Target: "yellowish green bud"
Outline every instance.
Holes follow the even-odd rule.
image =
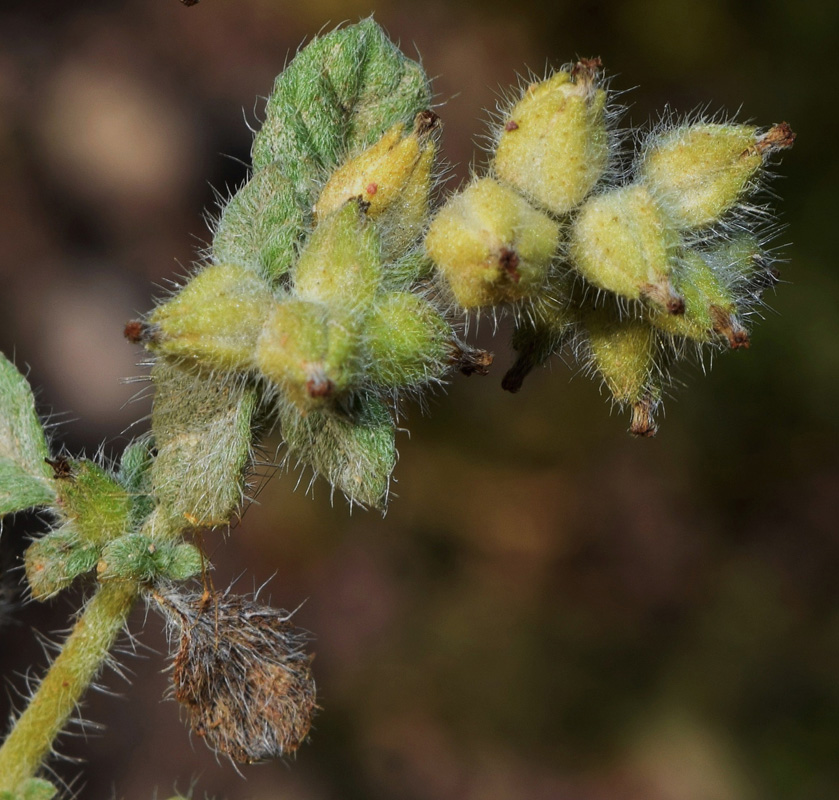
[[[573,266],[594,286],[633,300],[645,299],[671,313],[682,313],[684,300],[672,288],[671,277],[675,261],[675,251],[679,243],[678,235],[670,229],[647,188],[642,185],[630,185],[590,198],[582,207],[571,229],[570,252]]]
[[[461,193],[450,199],[434,217],[425,240],[426,250],[445,279],[456,302],[466,309],[512,302],[538,294],[546,284],[550,266],[559,244],[560,225],[544,213],[535,209],[514,190],[491,178],[484,178],[474,182]]]
[[[372,396],[357,397],[351,408],[340,411],[334,409],[314,410],[302,415],[293,407],[282,408],[280,412],[282,434],[289,448],[289,457],[301,465],[308,466],[328,480],[333,486],[343,492],[352,503],[379,508],[385,508],[391,474],[396,462],[395,427],[385,403]]]
[[[194,277],[180,292],[167,302],[156,308],[149,318],[148,326],[137,331],[137,338],[155,352],[212,369],[246,371],[251,368],[257,339],[273,301],[273,295],[269,285],[251,269],[235,264],[210,265]],[[126,335],[133,339],[133,331],[126,328]]]
[[[452,364],[456,348],[452,329],[439,312],[424,298],[409,292],[396,292],[383,295],[381,301],[374,307],[365,326],[366,343],[369,362],[368,374],[377,385],[387,388],[411,387],[441,379]]]
[[[400,123],[393,126],[376,143],[345,163],[334,172],[324,187],[314,209],[317,221],[327,217],[351,199],[359,199],[369,217],[380,222],[380,229],[384,237],[388,254],[398,254],[419,237],[425,226],[436,146],[432,134],[439,126],[439,118],[432,111],[424,111],[417,115],[413,130],[406,135],[405,126]]]
[[[378,239],[372,225],[367,220],[358,200],[352,199],[322,221],[312,233],[294,269],[294,295],[303,300],[322,303],[334,308],[343,308],[357,311],[369,308],[382,280],[382,269]]]
[[[670,315],[658,309],[651,309],[649,316],[650,322],[662,331],[678,336],[682,336],[701,343],[714,341],[720,336],[725,337],[732,349],[749,348],[749,334],[737,318],[737,307],[731,291],[705,258],[693,251],[687,251],[682,258],[675,277],[675,283],[685,302],[684,315]]]
[[[655,137],[643,153],[639,175],[648,185],[671,223],[680,229],[695,229],[714,224],[739,201],[762,166],[768,154],[792,146],[795,136],[785,122],[760,135],[754,126],[699,123],[682,126]]]
[[[572,71],[559,71],[546,80],[528,87],[523,97],[510,111],[500,135],[493,167],[499,178],[515,187],[533,201],[555,214],[565,214],[577,206],[591,190],[606,168],[608,156],[608,138],[604,115],[606,92],[595,84],[600,59],[578,63]]]
[[[629,406],[631,410],[631,421],[630,432],[639,436],[653,436],[656,431],[653,415],[660,395],[655,364],[657,345],[655,331],[645,320],[622,318],[604,308],[594,310],[588,310],[584,318],[584,324],[587,331],[592,366],[601,377],[615,401],[622,406]]]
[[[293,298],[275,304],[257,344],[256,359],[260,372],[280,388],[288,400],[301,410],[307,410],[332,400],[355,384],[360,372],[358,325],[347,315],[331,314],[324,304]]]

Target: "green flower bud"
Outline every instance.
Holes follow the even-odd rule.
[[[380,222],[380,227],[388,253],[399,254],[419,237],[425,226],[436,146],[430,134],[439,127],[439,118],[432,111],[424,111],[416,117],[413,131],[405,136],[405,126],[400,122],[387,131],[379,141],[342,165],[332,175],[323,189],[314,209],[316,218],[320,221],[351,199],[360,198],[369,217]]]
[[[374,228],[367,220],[357,201],[351,200],[321,222],[311,235],[294,269],[294,295],[302,300],[322,303],[334,308],[362,311],[369,307],[382,281],[382,269],[378,240]]]
[[[749,348],[749,335],[737,318],[737,307],[731,292],[709,262],[696,252],[686,251],[681,260],[675,279],[676,285],[685,302],[684,315],[670,315],[658,309],[652,309],[649,314],[650,322],[662,331],[678,336],[682,336],[701,343],[714,341],[720,336],[724,336],[732,349]]]
[[[174,358],[187,360],[208,368],[235,371],[248,371],[252,366],[256,342],[273,301],[273,295],[268,284],[249,268],[233,264],[210,265],[200,272],[174,297],[154,310],[149,319],[149,326],[138,336],[151,350]]]
[[[366,345],[369,362],[368,375],[377,385],[390,389],[415,386],[442,379],[452,364],[456,348],[452,329],[439,312],[424,298],[409,292],[397,292],[384,295],[368,317],[365,328]]]
[[[699,123],[679,127],[654,137],[644,150],[639,171],[641,179],[647,182],[657,201],[673,225],[684,230],[705,227],[716,222],[739,201],[762,166],[767,154],[792,146],[795,136],[784,122],[760,136],[754,126]]]
[[[201,553],[195,545],[185,543],[155,542],[149,537],[136,533],[124,536],[110,542],[104,547],[97,565],[98,578],[101,582],[129,579],[133,581],[151,582],[161,578],[178,581],[187,579],[200,573],[203,565]]]
[[[630,432],[639,436],[652,436],[657,432],[653,417],[660,395],[658,372],[656,368],[657,343],[654,329],[645,320],[622,318],[606,309],[600,308],[585,312],[584,323],[587,333],[592,368],[599,374],[615,401],[620,405],[631,407],[631,421]]]
[[[447,282],[456,302],[465,309],[496,305],[536,295],[544,288],[552,260],[559,244],[560,226],[545,214],[535,209],[515,191],[490,178],[484,178],[476,181],[461,193],[450,199],[434,217],[425,240],[426,250]]]
[[[100,545],[111,539],[122,535],[130,526],[132,507],[132,497],[106,470],[89,460],[72,460],[60,458],[49,462],[54,469],[59,511],[64,519],[71,523],[76,534],[84,544]]]
[[[70,585],[76,577],[92,570],[98,561],[100,550],[100,545],[84,541],[73,525],[67,525],[59,529],[53,530],[31,544],[24,553],[24,568],[32,597],[40,602],[52,597],[64,588]]]
[[[283,173],[281,165],[269,164],[254,174],[249,181],[231,199],[224,208],[213,236],[212,255],[216,263],[231,263],[249,267],[270,281],[275,281],[288,271],[296,256],[298,243],[302,240],[306,225],[305,202],[299,198],[291,182]]]
[[[559,71],[546,80],[528,87],[523,97],[511,110],[500,134],[493,169],[499,178],[515,187],[527,197],[555,214],[565,214],[577,206],[591,190],[606,168],[608,156],[608,138],[604,116],[606,92],[596,86],[596,72],[600,64],[599,60],[579,62],[571,72]]]
[[[682,313],[684,301],[675,293],[670,280],[675,261],[675,253],[679,243],[678,235],[670,229],[646,187],[642,185],[630,185],[590,198],[582,207],[572,226],[570,242],[570,252],[573,265],[592,285],[633,300],[644,299],[672,313]]]
[[[387,407],[378,397],[356,397],[350,408],[342,412],[337,410],[314,410],[302,415],[292,406],[280,410],[281,430],[289,449],[289,458],[323,476],[333,487],[343,492],[351,503],[380,508],[386,506],[390,477],[396,461],[395,427]]]
[[[327,403],[356,384],[360,376],[359,337],[355,322],[343,314],[330,314],[329,309],[320,303],[293,298],[276,303],[264,327],[256,348],[256,362],[261,373],[280,388],[287,399],[302,411]]]

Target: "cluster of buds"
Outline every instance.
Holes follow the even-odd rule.
[[[190,369],[217,382],[250,383],[280,425],[291,459],[323,475],[355,504],[384,507],[396,458],[395,417],[400,399],[441,383],[453,370],[484,373],[492,357],[461,342],[431,288],[429,263],[420,243],[426,228],[433,187],[438,116],[425,107],[430,100],[424,75],[369,22],[329,34],[308,46],[279,78],[268,104],[267,118],[253,145],[254,175],[222,210],[206,262],[180,291],[140,321],[129,323],[125,335],[182,370]],[[332,93],[328,102],[304,72],[316,61]],[[361,58],[364,68],[349,72],[351,58]]]
[[[466,311],[510,307],[517,314],[513,344],[519,356],[503,380],[504,389],[518,391],[527,372],[570,343],[575,357],[602,380],[616,403],[631,408],[631,432],[641,436],[655,433],[654,415],[673,363],[692,351],[685,343],[742,348],[750,345],[746,321],[765,288],[777,280],[765,245],[772,231],[764,227],[765,211],[747,202],[760,187],[769,155],[792,146],[794,135],[785,122],[762,132],[753,126],[703,121],[664,124],[642,142],[633,168],[622,166],[607,89],[601,77],[599,59],[581,61],[527,87],[520,98],[504,111],[494,133],[494,149],[488,175],[476,178],[437,212],[424,242],[453,303]]]

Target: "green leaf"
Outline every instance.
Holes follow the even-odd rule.
[[[259,170],[274,162],[281,162],[284,173],[292,182],[305,207],[310,207],[318,188],[344,157],[357,153],[380,138],[394,123],[402,122],[409,126],[416,114],[429,107],[431,100],[430,87],[421,66],[403,55],[371,18],[357,24],[338,29],[311,41],[278,77],[267,104],[265,121],[254,141],[252,152],[254,169]]]
[[[32,476],[21,467],[7,458],[0,458],[0,516],[51,503],[54,499],[54,493],[48,484],[42,479]]]
[[[242,500],[244,489],[244,472],[250,457],[251,425],[256,406],[256,391],[241,380],[226,380],[158,361],[151,372],[156,389],[151,425],[158,453],[150,469],[154,497],[158,499],[162,513],[178,528],[206,527],[227,524]]]
[[[55,496],[51,480],[52,471],[45,459],[50,455],[42,426],[35,411],[34,398],[27,380],[4,355],[0,352],[0,515],[22,510],[51,502]]]

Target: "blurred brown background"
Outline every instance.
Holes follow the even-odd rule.
[[[157,287],[184,270],[208,235],[201,214],[246,177],[250,132],[275,75],[299,43],[319,30],[372,12],[409,54],[419,51],[443,106],[445,156],[455,164],[452,186],[464,177],[498,89],[516,81],[516,72],[598,54],[631,105],[624,122],[642,123],[663,109],[725,108],[763,124],[788,120],[800,136],[774,184],[786,232],[781,285],[748,350],[719,357],[709,375],[687,368],[656,440],[632,441],[595,384],[555,361],[513,397],[498,386],[511,357],[499,337],[495,375],[456,381],[425,418],[414,408],[401,441],[396,500],[386,518],[330,506],[328,486],[294,493],[295,475],[271,479],[232,534],[208,538],[219,586],[237,575],[246,591],[268,579],[273,603],[298,610],[299,624],[315,632],[321,711],[311,740],[294,761],[244,768],[245,781],[186,732],[174,703],[162,701],[166,647],[157,617],[134,614],[139,653],[123,658],[132,686],[107,673],[103,684],[123,696],[90,695],[84,714],[106,730],[62,742],[61,751],[86,763],[55,763],[83,800],[162,798],[195,782],[195,797],[263,800],[459,800],[830,800],[839,796],[839,459],[839,281],[836,264],[838,163],[836,151],[839,4],[827,0],[559,2],[475,3],[206,0],[188,9],[175,0],[3,2],[0,19],[0,348],[30,370],[44,411],[56,411],[55,437],[74,451],[120,453],[130,423],[148,412],[148,401],[131,403],[139,353],[121,339],[122,323],[149,308]],[[0,670],[18,690],[45,662],[34,632],[64,629],[76,597],[18,609],[0,633]],[[39,521],[20,516],[2,532],[6,562],[20,552]]]

